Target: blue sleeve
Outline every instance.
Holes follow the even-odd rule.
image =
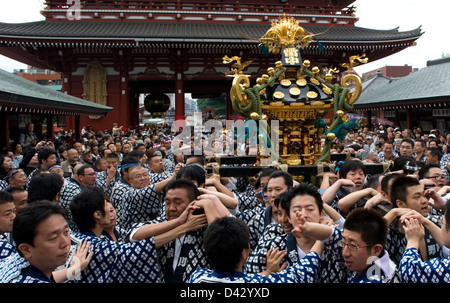
[[[293,266],[289,267],[282,271],[278,273],[274,273],[270,274],[267,278],[270,283],[313,283],[317,282],[320,257],[318,253],[311,251],[305,257],[301,259]]]
[[[450,283],[450,259],[446,258],[443,259],[437,258],[432,259],[426,262],[422,261],[419,253],[416,248],[408,248],[404,253],[400,262],[398,269],[402,282],[407,283]]]

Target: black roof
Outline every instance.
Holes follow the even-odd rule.
[[[450,79],[448,75],[450,72],[450,61],[443,59],[439,60],[433,60],[433,64],[428,64],[428,66],[390,83],[379,89],[368,91],[367,93],[363,92],[359,98],[355,103],[355,108],[368,108],[383,105],[401,103],[409,104],[424,102],[429,102],[434,99],[437,100],[448,99],[450,95]]]
[[[0,23],[0,37],[7,38],[54,38],[77,39],[117,39],[121,40],[140,39],[190,39],[197,40],[205,38],[205,42],[217,39],[245,40],[249,37],[258,39],[264,35],[271,25],[267,24],[221,23],[185,23],[163,22],[146,22],[136,21],[122,22],[100,21],[40,21],[34,22],[13,24],[7,23]],[[308,31],[315,34],[324,33],[316,37],[319,41],[340,43],[347,42],[353,43],[394,42],[416,39],[423,34],[420,27],[409,31],[400,31],[396,28],[388,30],[377,30],[352,26],[323,26],[301,25]]]
[[[101,105],[54,90],[16,75],[0,69],[0,110],[8,109],[18,111],[18,109],[39,109],[48,113],[64,115],[105,115],[114,108]]]

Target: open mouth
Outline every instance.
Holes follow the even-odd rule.
[[[351,268],[351,267],[353,263],[352,262],[348,260],[344,260],[345,265],[347,268]]]

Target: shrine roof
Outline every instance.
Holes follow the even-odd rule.
[[[0,109],[5,110],[8,108],[17,112],[34,112],[47,113],[65,115],[105,115],[114,108],[101,105],[63,93],[31,81],[1,69],[0,70]]]
[[[404,103],[426,102],[432,100],[440,99],[444,98],[448,99],[450,95],[450,79],[447,74],[450,74],[450,59],[443,59],[437,64],[431,61],[428,62],[428,66],[390,83],[378,89],[372,90],[367,92],[363,92],[355,104],[356,108],[376,106],[381,104]]]
[[[257,39],[264,35],[269,28],[271,24],[223,23],[185,23],[163,22],[144,22],[134,21],[122,22],[100,21],[40,21],[36,22],[14,24],[6,23],[0,23],[0,37],[4,38],[25,39],[72,39],[131,40],[138,39],[142,41],[170,41],[170,39],[178,40],[182,39],[188,42],[196,41],[201,42],[230,42],[234,39],[238,42],[258,43]],[[322,42],[337,43],[373,43],[405,41],[419,38],[423,33],[420,27],[409,31],[400,31],[396,28],[387,30],[378,30],[353,26],[339,26],[301,25],[307,30],[315,34],[323,33],[315,37]],[[250,40],[249,37],[257,40]]]

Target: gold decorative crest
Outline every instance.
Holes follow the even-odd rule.
[[[278,54],[283,48],[294,47],[298,47],[303,48],[309,45],[314,35],[308,33],[299,25],[299,21],[294,19],[293,17],[287,17],[284,13],[277,21],[273,21],[271,27],[264,36],[260,38],[261,43],[267,47],[271,53]]]

